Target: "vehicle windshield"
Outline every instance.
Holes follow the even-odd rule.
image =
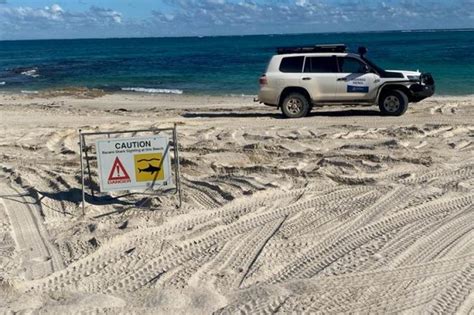
[[[372,68],[380,74],[385,72],[385,70],[375,64],[375,63],[368,59],[364,57],[363,60]]]

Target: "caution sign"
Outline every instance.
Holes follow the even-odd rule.
[[[106,192],[122,190],[168,189],[173,187],[169,142],[167,137],[159,136],[151,137],[121,138],[98,140],[96,143],[99,172],[100,188],[102,192]]]

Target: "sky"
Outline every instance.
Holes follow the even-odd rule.
[[[201,36],[263,34],[341,32],[427,29],[474,28],[474,0],[388,0],[382,1],[364,0],[175,0],[5,0],[0,0],[0,40],[76,38],[140,37]]]

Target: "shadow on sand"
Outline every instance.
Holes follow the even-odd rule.
[[[187,118],[265,118],[267,117],[277,119],[285,118],[281,114],[277,113],[271,113],[251,112],[201,112],[197,113],[185,113],[180,116]]]
[[[200,112],[198,113],[186,113],[182,114],[182,117],[187,118],[263,118],[284,119],[283,115],[277,112],[273,113],[267,112]],[[376,110],[358,109],[348,109],[350,110],[328,111],[320,111],[316,110],[310,113],[307,117],[349,117],[372,116],[382,116],[380,111]]]
[[[64,201],[71,202],[79,205],[82,201],[82,190],[78,188],[72,188],[66,191],[54,192],[47,192],[37,191],[38,195],[41,196],[40,200],[45,197],[58,201]],[[85,199],[87,203],[95,205],[134,205],[136,202],[128,202],[118,199],[125,196],[114,197],[106,195],[100,196],[93,196],[89,193],[85,192]]]
[[[87,204],[96,205],[98,206],[109,205],[119,206],[119,208],[106,213],[95,216],[94,218],[98,218],[108,216],[114,214],[121,214],[132,209],[142,208],[150,202],[151,197],[147,196],[134,201],[125,201],[120,199],[122,198],[137,195],[143,195],[138,193],[129,193],[114,197],[107,195],[92,196],[91,194],[86,192],[85,195],[85,200]],[[77,188],[69,189],[71,190],[54,193],[37,191],[38,195],[41,196],[38,200],[39,202],[45,197],[62,202],[67,201],[80,205],[82,202],[82,191]]]
[[[318,116],[329,117],[339,117],[360,116],[382,116],[381,112],[377,110],[357,109],[348,109],[350,110],[332,111],[314,111],[309,114],[308,117]]]
[[[77,188],[72,188],[68,190],[56,192],[46,192],[37,190],[33,188],[29,188],[27,193],[24,194],[0,195],[0,199],[5,199],[19,203],[43,206],[42,200],[46,198],[60,202],[70,202],[80,206],[82,200],[82,190]],[[127,207],[135,207],[140,205],[146,198],[141,199],[137,201],[126,201],[120,199],[135,194],[131,193],[114,197],[106,195],[98,196],[93,196],[89,193],[85,193],[85,200],[88,204],[97,205],[115,205]],[[24,197],[30,197],[32,198],[31,202],[25,200]],[[62,211],[56,211],[65,214],[72,214]]]

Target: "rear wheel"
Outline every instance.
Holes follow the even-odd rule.
[[[390,90],[383,93],[379,100],[379,107],[382,114],[390,116],[399,116],[403,115],[406,111],[408,107],[408,97],[402,91],[398,90]]]
[[[310,110],[310,104],[307,98],[303,94],[297,93],[290,93],[284,100],[281,106],[282,111],[285,117],[290,118],[298,118],[306,116]]]

